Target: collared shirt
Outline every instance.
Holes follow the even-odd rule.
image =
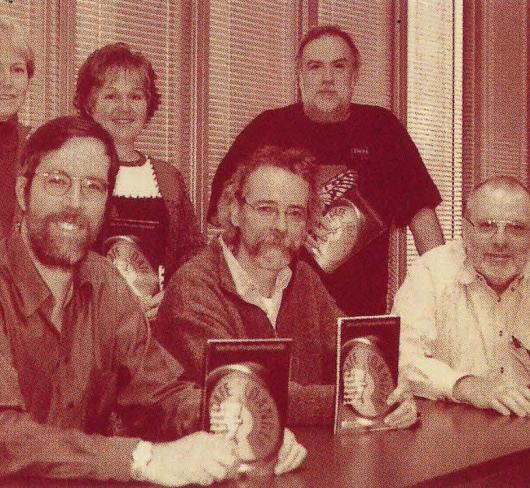
[[[221,237],[218,238],[222,248],[223,254],[235,285],[237,293],[243,300],[260,308],[267,316],[273,327],[276,327],[276,321],[283,297],[283,293],[290,281],[292,276],[292,270],[288,267],[281,270],[278,274],[272,294],[270,298],[262,296],[249,274],[245,271]]]
[[[411,268],[404,283],[396,295],[393,312],[401,316],[400,371],[409,379],[416,394],[434,399],[443,397],[452,399],[452,391],[456,381],[466,375],[499,375],[511,381],[526,385],[530,383],[530,358],[526,349],[530,349],[530,278],[529,267],[499,296],[489,287],[482,276],[476,272],[467,258],[461,241],[453,241],[430,251],[418,259]]]
[[[35,267],[19,233],[15,232],[6,240],[0,241],[0,477],[12,474],[52,477],[110,479],[126,480],[130,478],[131,454],[139,438],[110,436],[109,416],[113,411],[118,412],[132,434],[140,437],[165,435],[176,437],[192,425],[198,410],[199,390],[177,380],[183,369],[151,336],[144,314],[124,281],[105,258],[90,252],[75,272],[72,297],[65,307],[61,331],[54,327],[50,321],[54,298]]]

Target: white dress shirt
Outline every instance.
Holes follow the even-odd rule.
[[[272,326],[275,328],[277,318],[281,304],[284,290],[288,285],[292,276],[292,270],[288,267],[281,270],[278,274],[271,297],[264,297],[260,292],[247,272],[242,268],[237,259],[220,236],[219,241],[222,248],[223,254],[235,285],[238,294],[245,302],[258,306],[266,314]]]
[[[468,260],[461,240],[456,240],[431,250],[422,256],[413,264],[395,298],[393,313],[401,316],[400,359],[400,373],[410,381],[414,393],[431,399],[444,398],[453,399],[452,392],[456,381],[467,375],[500,375],[507,380],[526,385],[530,383],[530,323],[530,266],[499,296],[487,285],[483,277],[475,271]]]

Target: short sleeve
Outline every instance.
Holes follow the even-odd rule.
[[[389,170],[393,173],[386,191],[391,195],[394,216],[393,220],[396,225],[401,227],[409,224],[418,211],[425,207],[434,208],[442,201],[440,194],[430,175],[412,138],[394,115],[386,110],[378,121],[381,140],[385,142],[385,150],[388,151],[387,158],[395,160],[395,166]]]

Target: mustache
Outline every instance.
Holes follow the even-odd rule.
[[[274,246],[279,248],[292,254],[297,252],[300,246],[298,246],[293,242],[289,239],[287,239],[285,234],[277,231],[273,231],[270,235],[264,237],[258,241],[257,246],[261,248],[268,246]]]

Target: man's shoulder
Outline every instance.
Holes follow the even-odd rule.
[[[111,285],[115,289],[123,288],[125,291],[129,289],[126,282],[114,265],[110,262],[108,258],[101,255],[93,251],[88,251],[79,268],[79,278],[82,284],[83,283],[89,282],[93,288],[99,288],[107,285]]]
[[[381,106],[352,103],[351,106],[351,119],[355,121],[361,121],[364,127],[380,126],[396,125],[400,125],[399,120],[394,113],[390,110]]]
[[[204,248],[180,267],[173,275],[171,282],[177,282],[181,283],[185,281],[196,283],[203,282],[213,282],[218,281],[219,269],[219,261],[222,256],[222,251],[218,242],[214,239]]]
[[[430,270],[434,277],[440,280],[453,280],[460,271],[464,263],[466,255],[462,241],[459,239],[447,242],[428,251],[417,259],[412,266],[415,267],[421,266]]]
[[[313,294],[318,293],[322,290],[326,289],[320,277],[316,271],[312,266],[302,259],[297,259],[293,271],[293,282],[294,286],[300,287],[311,291]]]
[[[302,107],[300,103],[296,103],[288,105],[269,109],[263,111],[259,114],[249,123],[247,127],[258,128],[265,126],[269,126],[273,129],[278,128],[278,124],[282,124],[289,123],[295,123],[303,113]]]

